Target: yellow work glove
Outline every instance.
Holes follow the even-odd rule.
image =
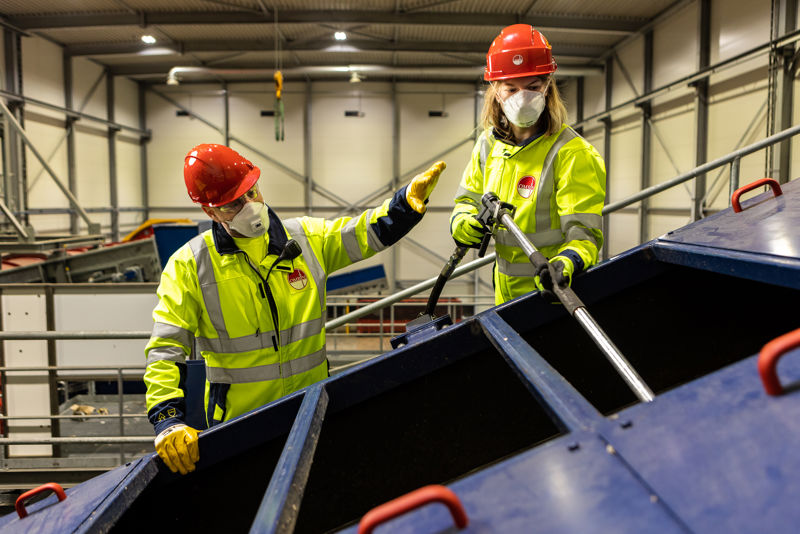
[[[417,212],[421,214],[425,212],[427,200],[438,181],[439,176],[446,167],[445,162],[439,161],[431,166],[428,170],[414,177],[406,189],[406,199],[409,205]]]
[[[155,439],[155,449],[168,468],[174,473],[179,471],[183,475],[195,470],[195,464],[199,459],[198,434],[197,430],[184,424],[176,424],[161,432]]]
[[[459,212],[451,220],[451,235],[458,244],[473,247],[477,247],[481,242],[487,230],[477,218],[477,216],[467,212]]]

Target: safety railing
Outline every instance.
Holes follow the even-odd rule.
[[[55,445],[104,444],[119,445],[119,464],[127,462],[125,444],[152,444],[153,435],[126,436],[125,421],[135,419],[147,419],[147,413],[125,413],[125,405],[124,382],[132,380],[142,380],[145,366],[2,366],[0,370],[5,381],[8,377],[17,378],[35,373],[52,373],[57,381],[76,381],[90,382],[94,380],[109,381],[110,376],[116,375],[118,414],[50,414],[0,415],[0,419],[5,427],[5,434],[10,434],[14,437],[0,437],[0,446],[29,445]],[[62,421],[64,420],[118,420],[118,435],[23,437],[13,435],[24,433],[8,427],[8,422],[19,421]],[[0,332],[0,339],[102,339],[106,337],[113,339],[127,339],[141,336],[142,332]],[[4,454],[2,460],[5,465],[8,455]],[[77,333],[84,337],[76,337]]]
[[[603,216],[622,209],[628,206],[726,165],[730,165],[730,180],[729,188],[731,196],[739,186],[739,176],[740,164],[743,157],[790,138],[800,133],[800,124],[787,129],[730,153],[725,156],[712,160],[674,178],[647,188],[622,200],[606,205],[602,211]],[[327,322],[325,327],[330,331],[366,315],[418,294],[434,285],[438,277],[434,277],[395,294],[386,297],[369,305]],[[461,266],[456,269],[450,279],[452,279],[475,270],[494,261],[496,256],[494,252],[484,257]]]

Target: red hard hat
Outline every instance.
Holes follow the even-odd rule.
[[[558,68],[552,57],[551,46],[543,34],[526,24],[516,24],[504,28],[492,43],[487,54],[487,63],[484,76],[485,80],[490,81],[531,76],[538,76],[553,73]]]
[[[217,144],[200,144],[191,149],[185,158],[184,171],[184,177],[189,195],[193,201],[204,206],[215,207],[226,204],[242,196],[253,187],[260,175],[260,169],[229,147]]]

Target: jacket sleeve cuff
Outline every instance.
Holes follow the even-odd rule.
[[[179,397],[163,401],[151,408],[148,413],[148,419],[154,427],[155,433],[157,435],[167,428],[176,424],[185,424],[185,402],[183,397]]]
[[[572,263],[574,267],[573,276],[578,274],[584,270],[585,266],[584,262],[580,255],[575,251],[571,249],[566,249],[556,255],[558,256],[565,257],[569,259]]]
[[[156,436],[165,430],[172,426],[179,424],[186,424],[185,422],[179,419],[175,418],[170,418],[172,419],[168,419],[161,421],[157,422],[154,426],[154,431]]]
[[[372,226],[376,235],[382,244],[387,247],[393,245],[404,236],[422,219],[423,215],[415,211],[408,203],[406,197],[406,193],[407,185],[396,192],[390,201],[386,216],[379,217]]]

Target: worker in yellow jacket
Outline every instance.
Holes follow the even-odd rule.
[[[484,130],[477,141],[457,192],[450,224],[451,234],[458,244],[477,247],[486,230],[477,219],[483,193],[492,191],[503,201],[516,206],[515,221],[533,244],[550,260],[557,272],[557,284],[570,283],[574,275],[597,263],[599,249],[602,245],[601,214],[605,197],[605,164],[596,149],[565,124],[567,112],[552,75],[557,67],[551,55],[551,46],[540,32],[525,23],[506,27],[490,46],[484,78],[488,81],[481,120]],[[495,303],[499,304],[541,287],[537,272],[508,230],[500,229],[495,238],[497,258],[494,271]]]
[[[226,145],[200,144],[185,157],[184,176],[189,195],[213,221],[211,229],[195,237],[173,254],[163,272],[158,290],[159,302],[153,313],[154,328],[146,350],[146,400],[149,420],[155,425],[157,452],[173,472],[190,473],[199,458],[197,431],[185,424],[184,380],[186,359],[194,344],[206,365],[205,407],[208,427],[228,420],[328,377],[328,365],[325,352],[326,278],[329,273],[369,257],[399,241],[422,218],[428,197],[445,165],[438,162],[380,205],[357,216],[328,220],[303,216],[282,221],[265,203],[258,184],[260,169]]]

